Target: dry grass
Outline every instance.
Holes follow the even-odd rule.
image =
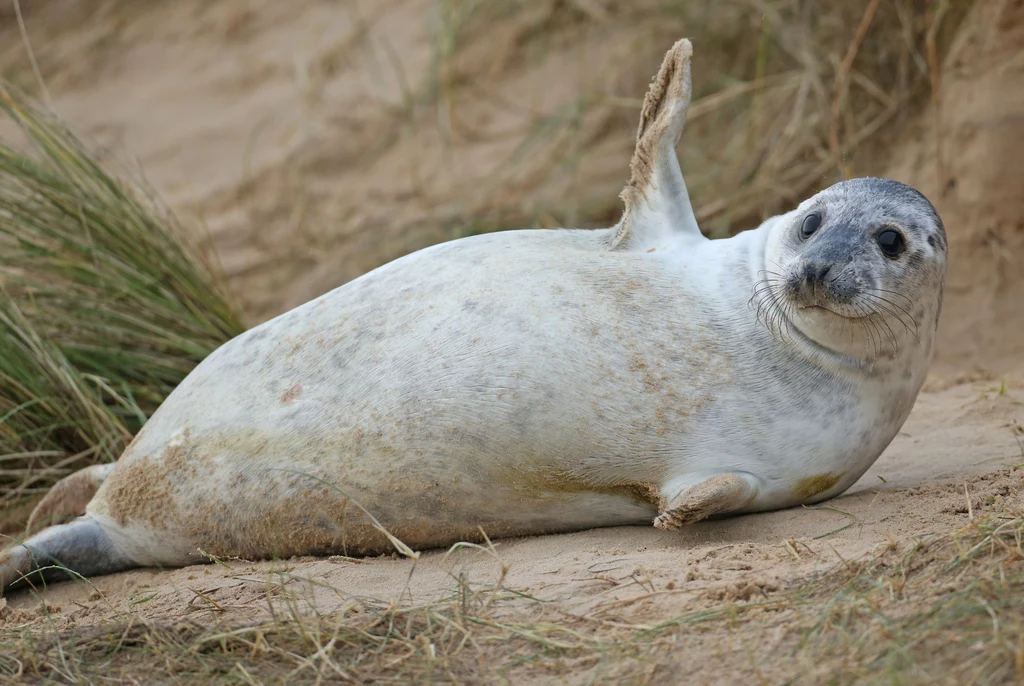
[[[849,175],[852,156],[913,111],[934,85],[936,63],[928,53],[939,54],[971,2],[942,2],[942,11],[932,12],[934,2],[830,3],[827,7],[792,1],[760,2],[749,0],[707,4],[671,0],[667,2],[552,2],[452,3],[465,8],[440,41],[455,48],[439,50],[442,85],[423,100],[440,99],[452,112],[445,121],[457,121],[458,96],[487,88],[497,71],[520,69],[532,59],[589,33],[608,34],[610,46],[620,42],[626,49],[583,85],[570,103],[528,122],[513,156],[495,165],[493,186],[449,222],[464,226],[523,198],[507,202],[508,184],[518,182],[518,193],[544,196],[544,188],[561,185],[555,198],[568,190],[573,202],[534,208],[533,216],[518,216],[511,223],[602,224],[619,211],[615,197],[558,184],[558,177],[582,174],[588,150],[633,129],[643,85],[667,47],[682,34],[695,37],[695,99],[682,148],[682,162],[700,222],[713,235],[727,235],[800,202],[809,191]],[[511,26],[510,48],[495,54],[491,32],[482,29],[505,21]]]
[[[1024,515],[998,505],[960,530],[887,545],[865,560],[846,561],[815,577],[800,579],[760,600],[706,607],[654,625],[607,620],[599,606],[584,616],[503,586],[504,566],[494,584],[472,585],[463,576],[453,576],[451,596],[429,604],[403,605],[349,597],[342,611],[319,615],[311,597],[316,583],[281,572],[267,578],[267,607],[262,620],[240,620],[210,597],[204,599],[209,611],[202,620],[172,624],[139,618],[125,611],[120,622],[94,629],[60,630],[36,622],[32,628],[0,632],[0,677],[91,681],[146,674],[148,683],[183,682],[212,679],[244,683],[312,682],[316,681],[470,683],[562,678],[578,684],[608,679],[637,683],[662,683],[684,671],[698,681],[729,680],[798,683],[1020,683],[1024,669]],[[706,646],[698,666],[680,663],[687,654],[692,661],[695,646]],[[692,648],[686,654],[678,649],[683,641]]]
[[[678,35],[697,36],[696,93],[683,150],[684,166],[696,196],[707,199],[698,203],[701,219],[742,220],[772,212],[802,198],[808,188],[846,174],[849,156],[901,112],[905,114],[926,91],[931,77],[923,55],[928,35],[944,31],[938,21],[952,22],[953,12],[937,18],[924,11],[928,3],[901,2],[860,5],[839,2],[826,11],[795,2],[722,2],[712,11],[679,1],[650,5],[627,3],[608,5],[608,20],[635,26],[649,48],[637,52],[645,61],[657,59],[660,49]],[[624,129],[629,130],[638,101],[611,100],[608,93],[585,92],[578,107],[616,107]],[[638,64],[632,73],[648,73]],[[633,97],[643,92],[635,87]]]

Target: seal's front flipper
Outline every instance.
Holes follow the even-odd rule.
[[[621,195],[625,205],[623,217],[615,232],[611,248],[623,250],[646,250],[657,247],[669,238],[682,234],[702,239],[691,205],[675,151],[684,126],[692,95],[690,62],[692,54],[692,45],[688,39],[681,39],[669,50],[646,95],[642,108],[636,146],[631,163],[631,178]]]
[[[26,529],[29,534],[52,525],[60,524],[85,514],[86,507],[114,467],[114,462],[81,469],[57,482],[31,512]]]
[[[726,473],[712,476],[691,486],[669,500],[653,523],[657,529],[676,530],[687,524],[691,524],[714,515],[737,511],[749,504],[758,493],[757,479],[753,475],[740,473]]]

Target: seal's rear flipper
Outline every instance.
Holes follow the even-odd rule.
[[[57,482],[33,510],[27,524],[26,531],[30,534],[52,525],[60,524],[85,514],[86,507],[114,467],[114,463],[91,466],[80,470]]]
[[[753,475],[740,473],[726,473],[712,476],[688,488],[669,500],[653,523],[656,528],[671,530],[675,530],[714,515],[737,511],[749,504],[758,493],[757,480]]]
[[[637,136],[637,142],[631,163],[631,178],[621,195],[625,205],[624,213],[612,242],[612,248],[637,250],[655,247],[667,237],[683,234],[702,239],[691,205],[675,151],[684,126],[692,95],[691,68],[692,45],[688,39],[681,39],[669,50],[644,100]]]
[[[20,587],[29,583],[44,582],[108,574],[138,567],[136,562],[120,551],[96,520],[86,516],[66,524],[49,528],[0,554],[0,596],[9,587],[16,584]]]

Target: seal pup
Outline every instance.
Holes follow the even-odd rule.
[[[180,566],[204,561],[205,555],[254,559],[319,553],[376,554],[392,550],[393,535],[412,548],[442,547],[464,540],[648,523],[669,530],[715,515],[759,511],[821,501],[846,490],[879,456],[907,418],[929,367],[945,277],[946,243],[943,225],[929,201],[908,186],[881,179],[844,180],[761,226],[728,239],[710,241],[699,232],[675,152],[691,98],[690,43],[683,39],[670,50],[644,101],[621,222],[607,230],[512,231],[464,238],[409,254],[239,336],[212,353],[166,399],[111,470],[92,470],[62,490],[81,494],[101,483],[79,519],[46,529],[7,551],[0,567],[0,586],[30,573],[96,575],[141,566]],[[51,501],[46,510],[59,514],[69,509]]]

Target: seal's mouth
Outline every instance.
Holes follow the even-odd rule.
[[[798,342],[807,348],[837,364],[859,368],[874,364],[882,355],[893,360],[901,348],[901,325],[909,335],[917,339],[917,321],[903,308],[897,308],[892,301],[855,286],[849,287],[835,299],[830,292],[815,292],[793,287],[793,283],[767,277],[756,286],[751,298],[757,317],[776,340]],[[857,350],[858,345],[864,347],[863,351]]]
[[[781,285],[782,296],[801,314],[809,316],[830,314],[846,320],[858,320],[871,316],[874,308],[866,307],[861,298],[861,290],[855,279],[848,273],[829,273],[833,270],[813,265],[805,265],[792,271]]]
[[[798,304],[797,309],[805,311],[809,310],[812,311],[825,312],[849,320],[858,320],[872,315],[872,312],[868,312],[864,314],[849,314],[833,309],[821,304],[805,304],[807,305]]]
[[[794,326],[791,317],[794,309],[824,312],[852,320],[856,318],[846,316],[820,304],[803,304],[786,295],[785,288],[777,288],[766,280],[754,292],[751,298],[758,320],[762,322],[774,339],[782,341],[796,341],[823,358],[842,366],[857,369],[863,368],[871,364],[871,358],[862,358],[839,351],[835,351],[804,333],[799,326]],[[857,319],[856,324],[863,323]]]

